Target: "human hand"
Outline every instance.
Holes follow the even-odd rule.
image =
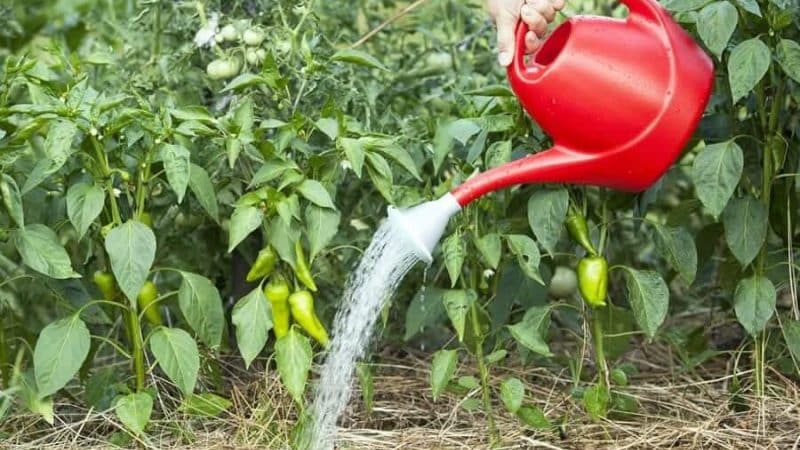
[[[515,34],[517,25],[520,18],[528,25],[529,30],[525,36],[525,48],[528,53],[535,51],[541,44],[541,39],[546,35],[548,24],[553,21],[556,12],[563,9],[565,0],[486,0],[486,9],[496,24],[497,30],[498,62],[505,67],[512,62],[515,49]]]

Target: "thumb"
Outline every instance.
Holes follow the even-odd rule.
[[[507,11],[501,11],[496,18],[497,32],[498,62],[503,66],[507,66],[512,62],[515,49],[515,29],[518,19],[515,15]]]

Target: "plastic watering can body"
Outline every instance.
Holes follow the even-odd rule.
[[[595,16],[574,16],[556,28],[526,64],[523,53],[526,26],[521,22],[517,30],[517,52],[508,72],[510,86],[525,110],[553,140],[553,148],[520,159],[475,176],[453,190],[453,194],[460,207],[491,191],[522,183],[562,183],[595,185],[631,192],[643,191],[659,179],[678,157],[695,130],[710,96],[713,83],[713,65],[710,58],[655,0],[624,0],[630,12],[626,20]]]

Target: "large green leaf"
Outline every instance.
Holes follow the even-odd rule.
[[[426,328],[434,325],[438,323],[440,318],[445,314],[443,296],[446,290],[434,287],[426,287],[414,296],[406,311],[404,341],[408,341],[419,333],[423,332]]]
[[[776,305],[776,291],[772,282],[767,277],[755,275],[741,280],[737,285],[734,295],[734,307],[737,319],[749,334],[754,336],[763,331],[767,323],[772,316]]]
[[[142,392],[137,393],[132,393],[118,399],[115,404],[115,412],[121,422],[135,434],[138,435],[143,432],[150,419],[153,405],[153,399],[148,393]]]
[[[72,141],[78,130],[77,126],[72,122],[64,120],[59,120],[50,126],[47,134],[47,138],[44,144],[45,157],[38,159],[36,164],[27,179],[22,188],[22,194],[25,194],[37,186],[51,175],[57,172],[66,162],[72,153]]]
[[[705,6],[698,14],[698,23],[703,24],[697,28],[699,35],[708,48],[719,58],[720,58],[738,23],[738,13],[735,6],[727,1],[718,1]]]
[[[796,82],[800,84],[800,44],[795,41],[787,39],[781,39],[777,46],[777,59],[784,72]]]
[[[311,366],[312,362],[313,354],[311,346],[307,337],[299,332],[296,327],[292,326],[286,335],[277,340],[275,344],[275,355],[278,371],[283,384],[298,404],[304,404],[303,395]]]
[[[14,244],[20,254],[25,265],[40,273],[57,279],[77,278],[81,276],[73,270],[69,256],[59,242],[57,234],[43,224],[32,224],[23,229],[17,229],[12,234]]]
[[[305,210],[305,223],[309,245],[309,261],[313,261],[317,254],[328,245],[332,238],[337,234],[341,218],[341,215],[339,211],[327,208],[323,208],[313,204],[309,204]]]
[[[219,220],[219,214],[217,201],[214,187],[206,170],[202,167],[192,163],[190,166],[188,186],[192,191],[200,204],[207,213],[215,222]]]
[[[697,251],[694,240],[687,230],[681,227],[674,228],[656,224],[655,227],[658,239],[656,240],[660,249],[672,268],[678,272],[683,279],[688,285],[692,284],[695,278],[697,269]]]
[[[537,240],[548,253],[553,256],[556,245],[560,238],[569,203],[569,192],[564,188],[556,189],[540,189],[534,192],[529,199],[527,206],[527,212],[529,224]]]
[[[766,73],[770,65],[771,59],[771,53],[767,45],[757,37],[753,37],[740,43],[732,50],[728,59],[728,74],[733,104],[749,94]]]
[[[359,50],[347,48],[338,51],[331,56],[331,61],[339,61],[346,62],[372,68],[379,69],[385,71],[390,70],[373,56],[365,52]]]
[[[176,194],[179,203],[181,203],[185,194],[190,178],[190,152],[184,146],[167,144],[163,146],[162,159],[168,182]]]
[[[185,396],[192,393],[196,383],[200,365],[197,344],[186,331],[176,328],[159,327],[152,334],[149,339],[150,350],[161,368],[171,381],[175,383]]]
[[[135,220],[130,220],[125,223],[112,229],[105,238],[105,247],[110,259],[112,270],[121,289],[131,302],[135,301],[142,286],[143,286],[155,258],[156,246],[156,240],[152,230],[147,225]]]
[[[782,326],[783,335],[788,348],[794,360],[796,365],[800,365],[800,321],[796,320],[790,320],[783,322]]]
[[[251,363],[264,347],[267,341],[269,330],[273,327],[270,305],[261,288],[257,287],[236,303],[231,314],[231,320],[236,330],[237,343],[241,354],[245,362],[246,369],[248,369]]]
[[[648,337],[653,338],[666,317],[669,303],[669,291],[667,285],[657,272],[646,270],[637,270],[629,267],[623,266],[629,302],[637,322]]]
[[[87,356],[90,348],[90,333],[84,322],[76,314],[48,324],[41,332],[35,346],[33,357],[36,384],[40,398],[48,396],[63,388],[73,377],[77,373]]]
[[[6,174],[0,174],[0,196],[10,216],[21,229],[25,227],[21,194],[15,180],[10,176]]]
[[[324,208],[336,209],[330,195],[321,183],[315,180],[305,179],[297,188],[298,192],[312,203]]]
[[[475,240],[475,244],[481,255],[487,264],[494,269],[497,269],[502,253],[502,242],[500,236],[495,233],[489,233]]]
[[[521,321],[513,325],[509,325],[508,328],[511,334],[517,342],[529,350],[547,357],[554,356],[545,340],[550,324],[550,308],[546,306],[533,306],[526,311]]]
[[[443,241],[441,246],[445,263],[451,282],[451,287],[455,286],[459,278],[464,261],[466,257],[466,246],[459,232],[454,232],[446,238]]]
[[[741,177],[744,164],[743,150],[731,139],[730,141],[714,144],[705,147],[693,162],[692,177],[698,197],[711,214],[716,218],[724,210]]]
[[[514,414],[516,414],[521,407],[525,396],[525,386],[518,378],[512,377],[502,381],[500,388],[500,396],[503,403],[508,411]]]
[[[184,399],[179,410],[191,415],[201,417],[216,417],[232,406],[232,402],[226,398],[210,392],[206,392],[199,394],[191,394]]]
[[[455,373],[458,355],[458,351],[454,349],[450,350],[441,349],[435,352],[433,356],[430,377],[430,381],[434,402],[442,394]]]
[[[764,204],[750,194],[748,196],[731,200],[723,213],[723,223],[725,231],[725,238],[732,253],[743,266],[750,264],[758,254],[766,238],[768,226],[768,213]]]
[[[222,334],[225,320],[220,295],[215,285],[206,277],[191,272],[181,272],[182,280],[178,293],[178,300],[181,311],[189,324],[202,341],[211,348],[217,348],[221,343]]]
[[[544,283],[539,272],[540,257],[540,253],[535,241],[526,235],[516,234],[506,236],[511,252],[517,256],[518,262],[524,273],[529,277],[544,285]]]
[[[104,192],[102,188],[96,185],[92,185],[85,183],[77,183],[69,187],[66,198],[67,213],[70,220],[78,234],[78,239],[82,238],[95,219],[99,216],[103,209],[105,198]]]
[[[463,343],[464,335],[464,329],[466,322],[467,314],[473,302],[477,300],[477,294],[472,290],[446,290],[442,298],[446,312],[452,324],[456,331],[459,341]]]
[[[230,225],[228,251],[229,253],[251,233],[260,227],[264,218],[264,213],[258,208],[251,206],[240,206],[235,208],[230,221]]]

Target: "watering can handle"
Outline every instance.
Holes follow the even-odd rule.
[[[654,0],[621,0],[624,5],[629,9],[629,20],[653,22],[660,27],[664,26],[661,20],[666,11]],[[510,68],[512,73],[517,79],[524,80],[528,78],[529,71],[537,71],[543,69],[543,66],[533,61],[531,66],[526,67],[524,63],[525,41],[525,35],[528,31],[528,27],[526,23],[520,20],[517,26],[515,40],[516,50],[513,63]]]

